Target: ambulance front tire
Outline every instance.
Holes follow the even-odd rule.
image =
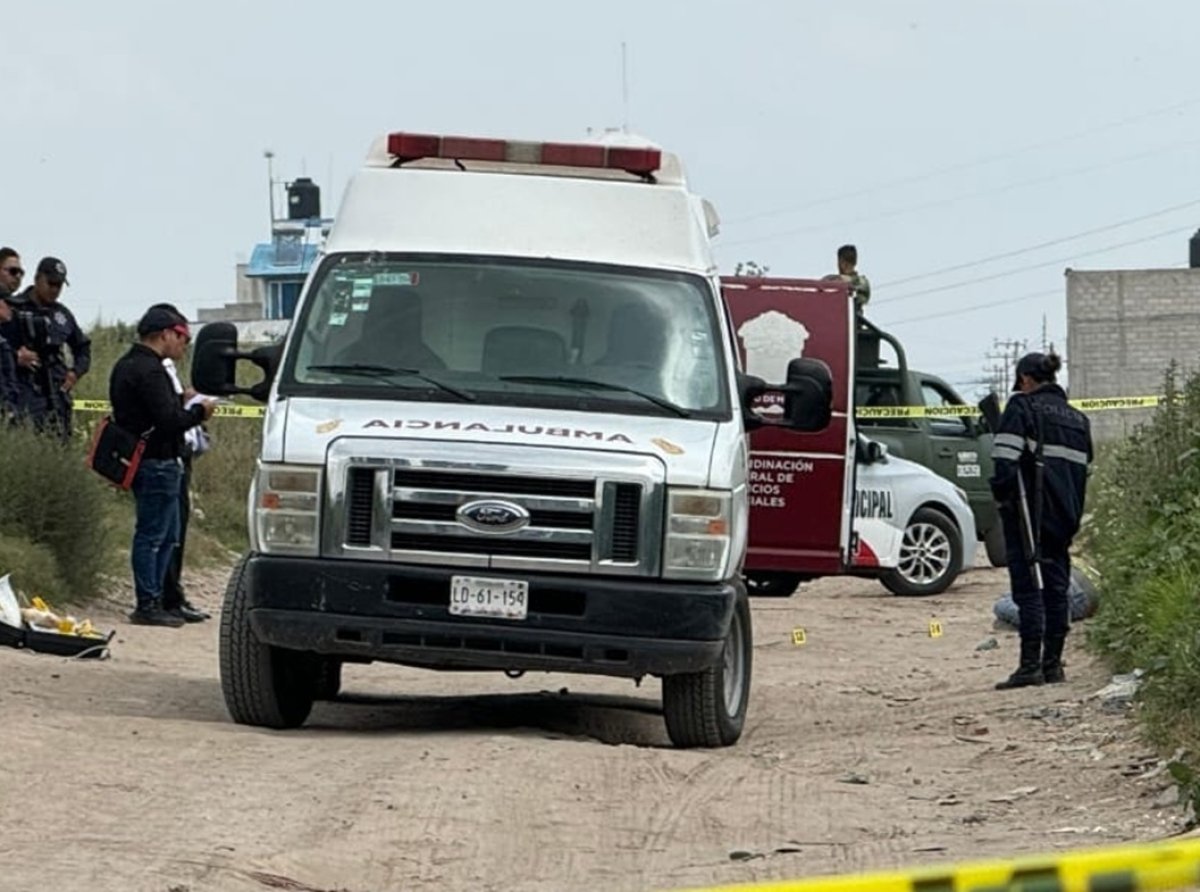
[[[756,572],[746,574],[745,579],[748,594],[752,597],[790,597],[804,580],[803,575],[778,572]]]
[[[318,693],[320,658],[317,654],[287,650],[262,643],[254,635],[249,622],[250,594],[246,586],[246,557],[242,557],[232,572],[226,589],[219,634],[220,681],[226,706],[232,720],[239,724],[275,729],[297,728],[308,718]]]
[[[669,739],[678,748],[713,748],[730,746],[737,742],[743,731],[749,699],[752,671],[753,641],[750,606],[745,590],[738,593],[720,658],[715,664],[699,672],[663,676],[662,682],[663,712]]]
[[[1002,568],[1007,566],[1006,545],[1002,525],[998,521],[992,527],[984,538],[985,551],[989,562],[993,567]]]

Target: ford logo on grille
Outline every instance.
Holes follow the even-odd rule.
[[[529,511],[517,504],[501,500],[490,499],[473,501],[462,505],[457,511],[456,516],[459,523],[472,530],[483,533],[496,534],[507,534],[524,528],[530,521]]]

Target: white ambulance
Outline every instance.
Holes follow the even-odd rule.
[[[723,746],[736,742],[744,725],[751,681],[752,637],[743,570],[749,509],[746,408],[768,391],[787,404],[774,424],[797,430],[819,430],[830,421],[830,372],[822,363],[798,358],[774,389],[742,373],[710,246],[717,219],[712,207],[689,191],[679,159],[650,145],[560,144],[394,133],[379,139],[348,187],[321,256],[308,277],[285,345],[240,354],[232,324],[210,322],[197,336],[192,379],[202,393],[249,393],[267,403],[261,457],[249,496],[251,547],[228,584],[220,637],[222,689],[234,721],[277,728],[301,725],[317,699],[337,693],[342,663],[381,661],[434,669],[579,672],[634,678],[661,676],[666,728],[676,746]],[[249,359],[266,373],[253,389],[234,384],[236,362]]]

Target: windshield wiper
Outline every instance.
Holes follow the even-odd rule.
[[[415,377],[461,400],[474,402],[478,399],[470,393],[447,384],[417,369],[392,367],[382,365],[353,363],[351,364],[322,364],[307,366],[308,371],[325,371],[334,373],[382,378],[401,376]]]
[[[543,384],[576,388],[586,388],[627,393],[641,398],[682,418],[691,418],[694,414],[689,410],[661,397],[631,387],[598,380],[579,377],[523,375],[512,375],[508,376],[500,376],[499,380],[509,382]]]

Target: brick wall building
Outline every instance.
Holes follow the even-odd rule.
[[[1200,370],[1200,268],[1100,271],[1067,270],[1067,354],[1071,397],[1078,398],[1151,395],[1160,393],[1165,370],[1174,359],[1186,374]],[[1150,416],[1149,410],[1120,410],[1092,414],[1094,437],[1099,440],[1121,437]]]

